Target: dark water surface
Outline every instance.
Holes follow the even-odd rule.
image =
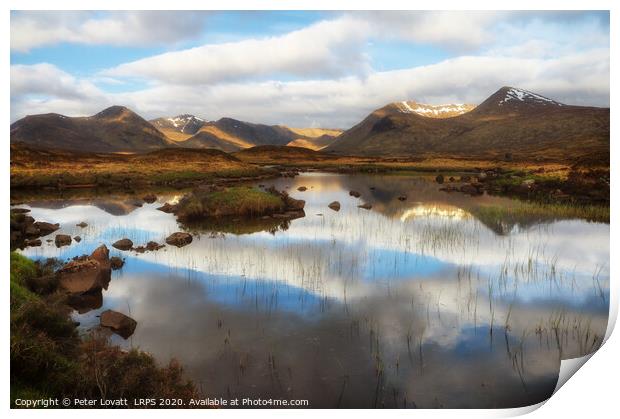
[[[183,248],[170,247],[142,254],[111,249],[112,242],[127,236],[137,245],[153,240],[163,243],[167,235],[181,229],[173,215],[155,210],[164,202],[173,202],[181,198],[170,193],[160,195],[157,203],[135,207],[127,197],[45,199],[26,203],[35,219],[61,223],[60,233],[82,236],[82,242],[58,249],[52,242],[22,251],[27,256],[68,258],[90,252],[104,242],[113,254],[127,258],[124,268],[114,273],[100,307],[74,316],[85,330],[98,324],[97,314],[108,308],[128,314],[139,322],[135,334],[126,341],[115,335],[113,341],[125,347],[136,347],[154,354],[162,363],[175,356],[206,396],[308,399],[311,407],[517,407],[539,402],[551,394],[557,382],[560,360],[586,354],[598,348],[607,324],[609,296],[609,225],[569,220],[490,228],[471,214],[477,205],[514,205],[510,200],[487,196],[477,197],[441,192],[436,184],[414,176],[346,175],[312,173],[263,183],[290,191],[293,197],[306,200],[306,217],[282,226],[233,221],[224,227],[199,226],[193,243]],[[337,199],[343,208],[337,213],[326,206]],[[365,201],[373,205],[371,211],[356,207]],[[351,189],[361,192],[359,200],[348,195]],[[74,226],[82,221],[89,223],[84,229]],[[303,193],[295,190],[302,185],[309,189]],[[406,202],[396,199],[406,193]]]

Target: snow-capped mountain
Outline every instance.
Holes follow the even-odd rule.
[[[535,93],[525,90],[511,87],[507,87],[503,89],[504,91],[504,97],[499,101],[498,105],[501,106],[504,104],[510,103],[512,101],[516,102],[533,103],[543,105],[563,106],[563,104]]]
[[[449,104],[435,105],[423,104],[412,101],[401,101],[393,104],[399,112],[406,113],[415,113],[426,117],[435,118],[445,118],[457,116],[470,111],[475,108],[475,105],[469,104]]]
[[[150,122],[159,129],[172,130],[185,134],[193,135],[205,124],[206,120],[190,114],[183,114],[173,117],[164,117],[153,120]]]

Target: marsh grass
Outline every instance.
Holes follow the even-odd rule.
[[[471,212],[485,224],[494,227],[494,230],[504,231],[509,230],[511,226],[517,225],[526,226],[536,222],[551,221],[565,219],[580,219],[588,221],[609,223],[610,219],[610,207],[601,205],[582,205],[555,203],[550,204],[529,202],[519,202],[512,206],[479,206],[472,208]]]

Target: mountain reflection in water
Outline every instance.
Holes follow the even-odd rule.
[[[164,362],[175,356],[206,396],[309,399],[311,407],[514,407],[536,403],[548,397],[555,387],[561,359],[584,355],[598,348],[606,329],[609,299],[609,225],[572,220],[517,226],[501,236],[473,216],[470,208],[480,204],[511,205],[511,200],[489,196],[473,197],[439,191],[437,185],[424,179],[404,176],[309,174],[263,183],[287,190],[293,197],[306,200],[306,216],[281,226],[253,221],[185,226],[197,236],[189,246],[139,254],[111,249],[111,254],[127,258],[124,268],[115,272],[99,308],[75,316],[85,330],[97,324],[99,312],[110,308],[129,314],[139,322],[135,334],[127,341],[113,336],[115,343],[147,350]],[[34,219],[61,223],[60,233],[82,236],[82,242],[58,249],[51,243],[22,251],[28,256],[68,258],[91,252],[97,245],[128,237],[138,246],[152,240],[162,243],[168,235],[181,229],[173,215],[155,210],[164,202],[179,198],[172,193],[160,196],[158,201],[120,213],[106,210],[105,197],[99,197],[97,206],[78,201],[43,200],[30,203]],[[332,200],[342,203],[339,213],[326,207]],[[356,207],[365,201],[373,206],[370,211]],[[362,192],[360,199],[349,196],[350,189]],[[85,229],[74,226],[82,220],[89,224]]]

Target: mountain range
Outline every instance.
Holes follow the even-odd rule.
[[[323,151],[332,153],[368,156],[424,156],[435,155],[474,158],[502,158],[509,155],[513,158],[567,161],[576,159],[609,160],[610,130],[610,117],[609,108],[602,108],[566,105],[526,90],[510,87],[503,87],[472,110],[449,117],[429,117],[411,111],[400,103],[388,105],[373,112],[358,124],[341,134],[334,143],[326,147]]]
[[[228,152],[266,145],[302,147],[334,154],[387,157],[447,156],[473,158],[502,158],[509,155],[515,158],[565,161],[578,159],[609,160],[610,129],[609,108],[602,108],[567,105],[526,90],[510,87],[502,87],[479,105],[461,104],[427,105],[412,101],[395,102],[375,110],[355,126],[343,132],[335,129],[311,128],[291,128],[281,125],[268,125],[245,122],[230,118],[208,121],[190,114],[146,120],[125,107],[113,106],[91,117],[69,117],[57,114],[32,115],[21,119],[11,125],[11,143],[19,142],[38,147],[101,152],[142,152],[171,147],[196,148],[213,148]]]

